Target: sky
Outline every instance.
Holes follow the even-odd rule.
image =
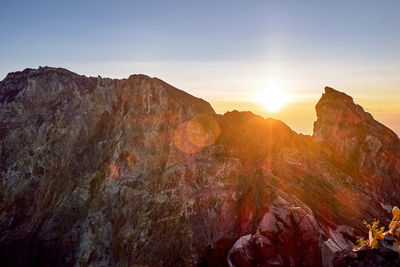
[[[63,67],[80,74],[116,78],[124,78],[136,72],[160,78],[174,86],[211,103],[218,114],[233,110],[249,110],[266,117],[281,119],[297,132],[311,135],[315,116],[315,105],[327,85],[350,95],[378,120],[399,134],[400,126],[400,1],[379,0],[325,1],[308,0],[300,1],[234,1],[194,1],[154,0],[138,1],[25,1],[2,1],[0,11],[0,81],[10,72],[42,66]],[[257,93],[274,83],[278,90],[283,90],[292,97],[290,102],[277,112],[269,112],[257,97]]]

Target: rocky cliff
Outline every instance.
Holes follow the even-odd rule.
[[[281,121],[266,119],[248,112],[229,112],[223,115],[216,114],[208,103],[175,88],[160,80],[142,75],[134,75],[122,80],[87,77],[62,69],[45,67],[10,73],[0,84],[0,264],[4,266],[25,265],[130,266],[134,265],[169,266],[219,265],[248,266],[259,264],[293,266],[330,266],[335,251],[353,244],[358,235],[366,235],[360,221],[375,218],[387,223],[390,219],[388,208],[400,199],[399,181],[400,177],[400,141],[392,131],[376,121],[348,96],[328,87],[316,107],[318,117],[312,137],[297,134]]]
[[[314,140],[321,144],[329,158],[333,160],[354,176],[362,180],[370,186],[375,188],[380,195],[385,194],[386,197],[393,197],[394,200],[399,199],[400,185],[399,181],[400,167],[400,141],[397,135],[392,131],[380,123],[374,120],[371,114],[365,112],[362,107],[354,103],[351,97],[343,93],[338,92],[331,88],[327,87],[324,94],[318,103],[316,107],[318,119],[314,125]]]

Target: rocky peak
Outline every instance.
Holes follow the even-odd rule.
[[[380,123],[373,119],[372,115],[364,110],[360,105],[354,103],[353,98],[344,93],[329,87],[326,87],[324,93],[316,106],[317,120],[314,124],[314,140],[322,143],[327,140],[327,136],[336,133],[340,135],[346,135],[346,137],[353,137],[349,134],[357,134],[357,130],[361,134],[374,134],[382,136],[386,141],[387,143],[398,142],[398,137],[394,132]]]
[[[316,106],[317,118],[318,118],[314,125],[314,138],[318,141],[322,141],[326,135],[330,135],[332,130],[337,130],[351,126],[355,126],[373,119],[371,115],[364,111],[362,107],[354,103],[353,98],[330,87],[325,87],[325,92],[319,101]]]
[[[320,100],[321,101],[336,99],[336,100],[344,102],[353,103],[353,98],[350,96],[349,96],[343,92],[338,91],[333,88],[326,86],[324,90],[325,90],[325,92]]]
[[[223,129],[217,143],[222,144],[237,151],[237,157],[244,158],[248,162],[253,162],[258,159],[265,157],[268,154],[272,155],[278,153],[281,149],[301,143],[302,138],[292,130],[284,123],[281,121],[269,118],[265,119],[261,115],[256,115],[250,112],[245,112],[231,111],[233,112],[228,112],[223,115],[218,115],[217,120],[221,128]]]
[[[386,186],[390,187],[399,184],[400,170],[400,141],[398,137],[394,132],[377,121],[373,119],[372,115],[364,111],[362,107],[354,103],[353,99],[349,96],[326,86],[324,93],[316,106],[317,120],[314,124],[314,130],[313,139],[320,144],[325,154],[352,174],[359,177],[372,185]],[[389,194],[395,196],[399,196],[399,191],[394,191]]]

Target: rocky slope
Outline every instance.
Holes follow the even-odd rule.
[[[375,218],[387,223],[391,215],[386,209],[400,199],[399,181],[400,177],[400,141],[394,133],[376,121],[347,95],[327,87],[316,108],[318,117],[312,137],[297,134],[280,121],[260,117],[249,112],[231,112],[218,116],[209,104],[171,86],[160,80],[142,75],[132,75],[128,79],[116,80],[81,76],[63,69],[45,67],[10,73],[0,84],[0,262],[2,266],[21,265],[162,266],[224,265],[243,266],[260,265],[311,266],[330,265],[335,251],[352,245],[358,235],[366,235],[360,221]]]

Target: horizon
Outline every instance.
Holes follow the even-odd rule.
[[[305,4],[292,1],[277,2],[269,1],[256,1],[250,5],[242,5],[236,1],[204,2],[120,1],[116,4],[103,1],[56,3],[49,1],[30,3],[29,1],[6,3],[0,12],[0,29],[6,37],[0,44],[0,80],[10,72],[47,65],[65,68],[82,75],[122,78],[138,72],[161,79],[177,88],[209,102],[217,113],[224,113],[231,110],[247,110],[260,115],[281,120],[298,133],[311,134],[316,117],[314,108],[327,85],[349,95],[377,120],[391,129],[399,135],[400,131],[400,50],[399,19],[397,12],[400,3],[393,1],[376,2],[372,1],[323,3],[312,1]],[[257,92],[266,88],[271,83],[278,84],[291,96],[291,100],[274,112],[269,111],[256,99]]]

